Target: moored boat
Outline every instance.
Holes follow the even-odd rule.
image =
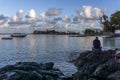
[[[10,37],[3,37],[0,39],[7,40],[12,40],[14,38]]]
[[[11,37],[24,37],[28,36],[24,33],[15,33],[11,34]]]

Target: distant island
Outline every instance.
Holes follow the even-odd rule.
[[[102,35],[102,31],[100,30],[93,29],[95,30],[89,29],[85,29],[85,31],[81,34],[80,32],[70,31],[62,31],[52,30],[48,30],[44,31],[38,30],[33,31],[33,34],[46,34],[59,35],[74,35],[70,37],[80,37],[91,36]]]
[[[72,32],[68,31],[66,32],[53,30],[39,31],[41,30],[36,30],[32,33],[35,34],[49,34],[62,35],[79,35],[81,33],[77,32]]]

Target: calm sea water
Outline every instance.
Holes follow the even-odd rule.
[[[16,62],[23,61],[27,61],[44,62],[53,62],[55,63],[55,67],[59,68],[64,74],[69,76],[70,75],[75,72],[76,72],[76,68],[73,64],[68,62],[68,56],[72,53],[81,51],[86,50],[90,50],[92,46],[92,39],[93,41],[94,37],[70,37],[66,35],[28,35],[27,37],[23,38],[13,38],[13,40],[4,40],[0,39],[0,63],[0,67],[4,66],[8,64],[14,64]],[[120,38],[115,38],[111,39],[105,38],[100,37],[101,42],[103,47],[103,49],[120,48]],[[0,38],[2,38],[4,36],[9,36],[7,35],[0,35]]]

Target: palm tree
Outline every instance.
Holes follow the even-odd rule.
[[[111,24],[109,20],[108,21],[108,16],[104,14],[103,13],[102,20],[103,18],[103,22],[102,22],[104,26],[104,29],[102,29],[106,32],[112,31],[111,30]]]

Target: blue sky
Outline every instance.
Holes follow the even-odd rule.
[[[101,9],[107,9],[107,14],[111,14],[111,13],[115,12],[115,11],[120,9],[120,0],[0,0],[0,13],[3,14],[11,16],[15,14],[19,9],[23,9],[26,14],[29,11],[27,10],[34,9],[38,15],[41,12],[45,11],[49,8],[61,8],[63,9],[62,13],[63,11],[63,14],[68,14],[66,15],[70,14],[69,15],[75,14],[75,11],[78,9],[82,9],[82,6],[85,5],[95,7],[97,7]]]
[[[14,25],[15,29],[17,27],[26,26],[26,25],[33,28],[34,27],[45,28],[45,29],[49,27],[50,28],[56,28],[64,30],[65,29],[75,30],[86,28],[86,27],[93,28],[97,27],[102,28],[99,22],[99,18],[103,15],[103,11],[109,16],[113,13],[118,10],[120,10],[120,0],[0,0],[0,28],[4,28],[4,26],[6,30],[6,27],[13,28]]]

